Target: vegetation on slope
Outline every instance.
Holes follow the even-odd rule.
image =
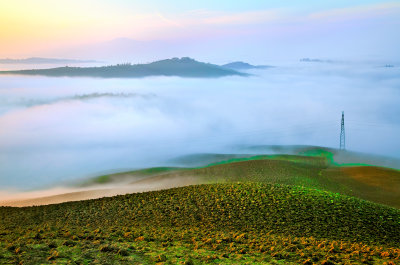
[[[34,75],[55,76],[53,77],[68,76],[76,77],[81,76],[87,77],[118,78],[137,78],[149,76],[169,76],[192,77],[218,77],[235,75],[238,76],[246,76],[248,75],[229,68],[224,68],[220,66],[212,64],[199,62],[187,57],[176,58],[158,61],[147,64],[121,64],[109,66],[95,67],[62,67],[46,69],[21,70],[15,71],[0,71],[0,74],[11,74]]]
[[[273,183],[278,184],[295,185],[319,189],[356,197],[378,203],[400,208],[400,171],[386,168],[369,166],[345,166],[337,165],[332,159],[330,153],[324,152],[317,154],[313,151],[303,153],[306,155],[262,155],[258,156],[233,158],[228,156],[228,160],[216,162],[200,168],[157,168],[102,176],[91,180],[87,183],[98,183],[102,180],[106,183],[131,180],[132,183],[141,184],[171,179],[177,177],[186,178],[196,178],[196,183],[254,182]]]
[[[91,262],[101,264],[142,264],[158,262],[173,264],[192,264],[208,262],[241,264],[246,262],[269,263],[279,261],[309,264],[329,264],[342,263],[346,264],[394,262],[400,258],[400,210],[337,194],[293,186],[252,183],[226,183],[184,187],[160,191],[44,206],[20,208],[0,207],[0,264],[31,264],[56,262],[60,263],[87,264]]]

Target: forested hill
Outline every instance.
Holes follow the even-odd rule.
[[[246,76],[249,74],[242,73],[235,70],[226,68],[216,65],[207,63],[199,62],[193,59],[186,57],[181,58],[175,58],[158,61],[146,64],[121,64],[108,66],[94,67],[67,67],[69,66],[55,68],[45,69],[19,70],[15,71],[0,71],[1,74],[38,75],[60,77],[60,76],[83,77],[94,77],[111,78],[115,77],[130,78],[137,78],[149,76],[169,76],[192,77],[212,78],[217,77],[230,76],[234,75],[239,76]]]

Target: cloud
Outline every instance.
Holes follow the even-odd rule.
[[[280,20],[282,17],[282,13],[275,10],[262,10],[260,11],[244,12],[238,13],[224,14],[217,16],[213,16],[201,19],[200,18],[201,23],[215,25],[237,25],[254,24],[263,23]]]
[[[348,149],[400,157],[398,136],[400,132],[399,121],[399,83],[398,68],[377,67],[383,64],[374,65],[342,63],[320,64],[296,62],[292,64],[277,64],[275,68],[257,71],[255,76],[249,78],[231,77],[214,80],[202,79],[160,78],[102,80],[82,78],[75,78],[13,77],[0,85],[0,98],[17,98],[23,95],[29,99],[50,101],[54,98],[69,98],[52,103],[9,111],[0,116],[0,186],[32,187],[85,176],[106,170],[125,169],[165,165],[165,161],[178,155],[209,152],[224,153],[231,152],[230,145],[289,144],[308,144],[337,147],[341,110],[345,111]],[[132,95],[145,93],[158,95],[150,98],[137,97]],[[22,86],[26,89],[20,90],[11,88]],[[80,94],[83,89],[90,92]]]
[[[242,25],[265,24],[271,23],[294,24],[300,21],[325,20],[340,19],[346,18],[350,19],[371,17],[372,16],[376,17],[378,16],[383,17],[390,14],[396,14],[400,12],[400,3],[392,2],[383,3],[368,5],[362,5],[350,7],[324,10],[315,12],[294,11],[286,8],[274,9],[269,9],[241,12],[218,12],[211,10],[202,9],[189,11],[181,15],[176,16],[173,24],[191,26],[198,25],[233,25],[231,26]]]
[[[161,19],[164,23],[165,22],[170,25],[177,27],[185,27],[180,23],[179,23],[174,20],[168,18],[162,14],[158,12],[157,14],[156,12],[157,17]]]
[[[400,14],[400,3],[392,2],[388,3],[383,3],[371,5],[363,5],[352,7],[334,9],[312,13],[307,16],[309,18],[313,20],[327,20],[358,19],[381,16],[382,17],[392,14]]]
[[[70,96],[59,97],[53,98],[31,99],[24,98],[14,99],[0,99],[0,103],[2,104],[3,108],[8,108],[9,112],[10,111],[17,109],[21,107],[29,108],[34,107],[45,105],[58,104],[63,102],[80,101],[85,102],[83,101],[88,101],[102,99],[120,99],[139,98],[151,100],[157,96],[154,94],[148,94],[126,93],[95,93],[85,94]]]

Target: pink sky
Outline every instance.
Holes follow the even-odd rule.
[[[206,55],[233,43],[238,50],[251,50],[258,54],[264,47],[277,50],[279,54],[284,54],[286,50],[298,49],[299,56],[310,51],[316,51],[316,55],[325,54],[329,51],[334,55],[356,52],[360,49],[364,56],[371,55],[391,56],[400,43],[400,38],[397,30],[400,23],[400,2],[379,2],[333,8],[313,8],[313,4],[298,6],[281,6],[265,5],[257,9],[241,6],[233,10],[226,9],[209,4],[200,9],[171,10],[159,4],[148,7],[141,3],[129,4],[125,1],[117,1],[113,4],[105,1],[58,1],[40,0],[36,1],[18,0],[14,1],[7,0],[0,2],[0,57],[59,56],[85,57],[83,53],[75,51],[80,47],[88,47],[119,38],[126,38],[143,41],[166,41],[175,43],[177,51],[182,43],[193,46],[200,45]],[[193,49],[190,53],[199,52],[199,49]],[[92,54],[97,57],[102,55]]]

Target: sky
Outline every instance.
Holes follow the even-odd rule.
[[[398,59],[397,49],[400,45],[400,35],[398,31],[400,24],[400,1],[293,1],[226,1],[187,1],[173,0],[169,1],[155,0],[151,1],[59,0],[0,0],[0,57],[22,58],[32,56],[71,57],[107,57],[104,53],[110,53],[108,58],[118,55],[115,44],[105,52],[98,47],[103,43],[123,39],[145,42],[168,42],[171,53],[165,53],[165,57],[177,53],[188,45],[193,49],[183,49],[189,55],[219,61],[229,60],[218,54],[222,51],[235,52],[256,60],[262,52],[261,59],[293,58],[309,56],[366,59]],[[92,48],[98,53],[87,53]],[[154,58],[143,56],[142,60]],[[143,51],[138,49],[136,55]],[[145,52],[151,55],[151,50]]]

